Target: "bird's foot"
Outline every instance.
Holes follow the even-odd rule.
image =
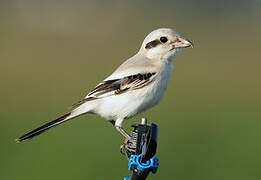
[[[129,142],[129,140],[127,137],[120,147],[120,153],[123,154],[124,154],[124,153],[126,150],[127,146]]]

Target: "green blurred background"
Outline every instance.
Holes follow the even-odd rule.
[[[237,0],[231,1],[217,0],[178,1],[174,0],[146,1],[97,1],[69,0],[65,1],[3,0],[0,3],[0,78],[1,82],[0,137],[0,180],[35,180],[58,179],[68,180],[105,179],[121,179],[128,174],[126,157],[119,154],[119,147],[123,139],[110,124],[98,116],[86,115],[56,128],[30,141],[18,144],[13,140],[26,132],[69,111],[71,105],[82,98],[122,62],[136,53],[140,46],[144,37],[151,31],[160,27],[172,27],[186,38],[194,41],[195,49],[186,49],[175,59],[174,72],[165,96],[159,106],[126,122],[124,126],[129,127],[132,123],[137,122],[144,116],[159,125],[159,143],[157,155],[160,159],[160,167],[157,175],[151,175],[149,179],[206,180],[252,180],[261,179],[261,121],[261,80],[260,63],[261,2],[257,0]]]

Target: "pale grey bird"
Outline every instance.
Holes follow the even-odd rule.
[[[165,92],[173,70],[173,58],[175,57],[181,52],[182,48],[192,47],[192,42],[181,37],[174,29],[162,28],[153,31],[145,38],[140,49],[137,54],[130,58],[121,65],[108,77],[96,86],[84,99],[73,105],[74,109],[70,112],[61,117],[42,126],[24,135],[16,140],[20,142],[34,137],[51,128],[68,120],[87,113],[92,113],[97,114],[112,122],[118,131],[126,138],[125,143],[131,138],[123,128],[123,122],[128,119],[158,104],[162,98]]]

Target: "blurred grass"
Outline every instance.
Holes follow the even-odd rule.
[[[66,1],[62,4],[57,1],[2,1],[0,15],[0,64],[1,95],[0,124],[0,179],[65,179],[120,179],[128,175],[126,158],[118,153],[122,139],[112,126],[101,118],[93,115],[88,115],[69,122],[25,143],[17,144],[13,140],[25,132],[59,116],[70,110],[70,105],[82,98],[100,81],[108,75],[121,63],[137,51],[143,39],[150,31],[159,27],[173,27],[185,37],[194,41],[196,48],[184,50],[175,60],[174,72],[165,97],[159,106],[126,122],[126,128],[145,115],[151,121],[158,123],[160,128],[158,154],[161,163],[159,171],[156,175],[151,175],[149,179],[198,179],[203,180],[238,179],[260,179],[260,149],[260,109],[261,91],[260,76],[260,5],[260,1],[202,1],[141,1],[128,1],[100,2]]]

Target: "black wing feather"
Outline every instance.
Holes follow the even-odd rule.
[[[118,95],[126,92],[131,89],[138,89],[143,87],[151,82],[152,82],[153,77],[157,74],[154,72],[150,73],[145,73],[141,74],[141,73],[125,77],[120,79],[116,79],[104,81],[98,85],[90,92],[86,98],[74,104],[73,107],[79,106],[80,105],[90,100],[99,99],[97,98],[107,97],[104,95]]]

